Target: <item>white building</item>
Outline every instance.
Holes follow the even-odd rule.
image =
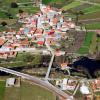
[[[8,78],[6,81],[6,87],[13,86],[15,85],[15,78]]]

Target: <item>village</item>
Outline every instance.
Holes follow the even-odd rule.
[[[76,100],[99,100],[100,98],[100,94],[99,96],[100,90],[100,82],[99,77],[95,79],[89,79],[88,81],[87,77],[89,76],[89,73],[84,73],[83,70],[74,68],[72,63],[73,63],[82,57],[79,56],[86,56],[89,54],[82,54],[82,55],[76,52],[80,49],[81,45],[84,41],[86,35],[86,31],[87,31],[85,27],[78,25],[77,25],[73,19],[69,17],[65,18],[63,14],[63,10],[40,3],[38,6],[40,7],[40,11],[34,14],[29,14],[25,12],[21,12],[16,15],[18,19],[18,23],[20,23],[23,25],[17,30],[12,29],[14,28],[9,28],[8,30],[2,31],[0,33],[0,57],[1,61],[0,62],[0,70],[8,73],[13,74],[12,77],[8,77],[6,80],[6,87],[15,87],[20,88],[21,86],[22,81],[25,81],[32,76],[33,76],[33,80],[32,78],[31,81],[34,80],[34,73],[37,74],[37,73],[42,75],[35,75],[41,80],[44,82],[48,82],[53,86],[69,95],[70,99],[69,100],[76,98]],[[17,63],[18,61],[20,65],[23,62],[20,62],[19,58],[23,57],[24,52],[26,55],[32,55],[30,56],[26,56],[28,58],[22,61],[26,63],[22,66],[25,66],[25,64],[29,66],[31,65],[33,67],[29,69],[27,67],[21,72],[14,71],[10,68],[9,64],[6,65],[9,68],[3,67],[3,66],[7,63],[13,63],[16,58],[19,57]],[[66,100],[58,95],[59,99],[56,100]],[[74,73],[74,69],[77,73],[81,73],[78,75],[77,74],[71,75]],[[17,65],[11,68],[18,67],[20,67],[16,64]],[[32,58],[36,59],[32,61],[30,59]],[[43,69],[41,66],[41,63],[39,62],[42,62]],[[83,77],[79,77],[82,73]],[[46,59],[42,60],[40,60],[44,58],[40,58],[43,57]],[[35,60],[37,62],[33,63]],[[42,70],[43,72],[43,77],[42,74]],[[16,77],[13,75],[17,75]],[[49,87],[47,83],[48,89]],[[47,58],[44,57],[48,56]],[[41,84],[43,83],[38,82]],[[51,91],[53,90],[52,88]]]

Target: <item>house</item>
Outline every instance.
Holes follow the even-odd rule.
[[[96,79],[95,82],[97,89],[100,89],[100,80],[98,79]]]
[[[50,37],[48,37],[47,39],[46,37],[46,42],[50,45],[55,45],[56,42],[54,38]]]
[[[66,52],[62,51],[59,50],[55,52],[55,55],[58,56],[65,55],[65,53]]]
[[[68,67],[68,63],[61,63],[61,69],[63,70],[67,68]]]
[[[75,88],[77,84],[77,81],[76,80],[72,80],[67,78],[63,78],[65,79],[59,80],[56,81],[56,85],[61,87],[62,90],[69,90],[74,91]]]
[[[0,46],[1,46],[5,43],[5,39],[1,38],[0,39]]]
[[[100,80],[99,79],[95,79],[97,80],[93,81],[90,83],[94,92],[99,91],[100,91]]]
[[[7,59],[8,55],[4,52],[0,52],[0,58],[3,59]]]
[[[17,53],[16,51],[11,51],[7,53],[8,57],[12,58],[13,56],[13,58],[16,57]]]
[[[29,45],[29,41],[28,38],[24,38],[26,39],[22,39],[20,42],[20,45],[23,46],[28,46]]]
[[[45,41],[44,42],[44,38],[38,38],[37,41],[38,46],[43,46]]]
[[[86,95],[90,94],[89,88],[90,87],[86,86],[83,82],[81,88],[80,86],[80,91],[81,93]]]
[[[10,87],[15,85],[15,78],[8,78],[6,81],[6,87]]]

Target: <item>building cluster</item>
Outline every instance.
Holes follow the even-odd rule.
[[[56,81],[56,86],[58,86],[61,90],[68,91],[72,94],[74,95],[78,92],[77,91],[79,92],[80,90],[80,92],[83,96],[85,99],[86,100],[100,100],[100,95],[99,95],[95,93],[99,93],[100,91],[100,80],[98,79],[87,81],[81,81],[73,79],[67,78],[63,78],[65,79],[57,80]]]
[[[63,90],[69,90],[73,91],[75,88],[77,84],[77,81],[75,80],[73,80],[65,78],[62,80],[57,80],[56,83],[57,86],[61,86],[59,87]]]
[[[49,6],[47,6],[40,4],[40,12],[39,12],[34,15],[35,14],[28,15],[24,13],[20,14],[19,17],[19,21],[24,23],[24,25],[17,31],[13,30],[1,32],[0,35],[0,58],[5,58],[13,56],[16,56],[17,53],[15,52],[21,51],[25,51],[37,49],[35,48],[39,46],[44,46],[46,41],[49,45],[57,45],[59,40],[62,38],[65,38],[66,34],[67,31],[71,29],[75,29],[76,26],[75,26],[74,22],[71,21],[70,18],[67,20],[65,20],[63,16],[61,11],[57,9],[53,8]]]

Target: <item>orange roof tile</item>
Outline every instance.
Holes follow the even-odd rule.
[[[0,45],[3,45],[5,41],[4,39],[0,38]]]

